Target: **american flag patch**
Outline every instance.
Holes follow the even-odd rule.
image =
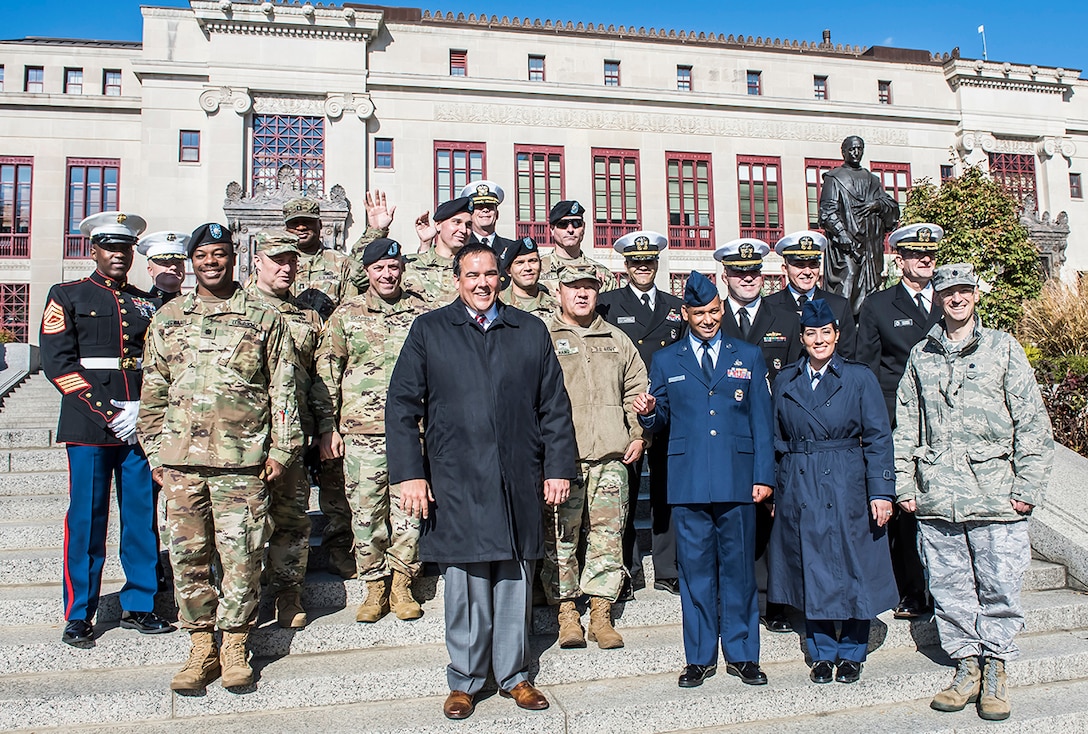
[[[90,385],[84,377],[78,372],[73,372],[60,376],[54,380],[57,387],[66,395],[90,387]]]
[[[42,329],[43,334],[51,335],[63,332],[66,328],[65,314],[63,309],[55,300],[50,299],[43,314]]]

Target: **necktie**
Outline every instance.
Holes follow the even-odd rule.
[[[739,309],[738,315],[740,332],[743,339],[747,340],[751,329],[751,321],[747,309],[743,307]]]
[[[704,340],[702,343],[702,348],[703,352],[700,364],[704,374],[708,380],[712,378],[714,369],[713,360],[710,351],[710,346],[709,342]]]
[[[650,303],[649,293],[643,293],[641,297],[642,302],[648,310],[653,311],[653,309]]]
[[[804,294],[800,294],[797,299],[797,310],[802,311],[805,305],[809,300],[808,296]]]
[[[486,316],[483,314],[477,314],[475,318],[476,322],[480,325],[482,329],[486,330],[486,326],[487,320]]]
[[[929,313],[929,309],[926,307],[925,302],[921,293],[917,293],[915,297],[918,306],[922,313],[928,317]]]
[[[811,387],[814,392],[817,388],[821,377],[821,372],[811,372]]]

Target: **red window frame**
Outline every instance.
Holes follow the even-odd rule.
[[[80,68],[65,68],[64,73],[64,93],[81,95],[83,92],[84,69]],[[73,78],[78,73],[78,81]]]
[[[747,94],[751,96],[762,96],[763,92],[762,85],[762,72],[758,70],[748,70],[746,73]]]
[[[892,82],[888,80],[878,80],[878,103],[888,105],[892,104]]]
[[[515,160],[516,206],[517,211],[516,234],[519,238],[529,236],[541,244],[549,242],[549,225],[548,218],[551,207],[565,198],[564,151],[563,146],[516,145],[514,146]]]
[[[604,85],[617,87],[621,86],[620,67],[620,61],[616,60],[604,60]]]
[[[192,163],[200,163],[200,147],[201,135],[200,131],[190,130],[179,130],[179,162]],[[187,145],[186,136],[195,136],[195,142],[191,137]]]
[[[27,93],[44,93],[44,67],[40,66],[26,66],[24,76],[24,91]],[[35,78],[32,82],[32,74]],[[35,88],[31,88],[32,83]]]
[[[435,206],[458,197],[460,190],[471,181],[486,178],[486,142],[434,141],[434,178]],[[442,156],[448,156],[448,162],[443,166]],[[478,165],[473,163],[478,159]]]
[[[669,288],[672,295],[682,298],[690,272],[669,272]],[[717,285],[717,276],[716,272],[711,272],[707,273],[703,273],[713,284]]]
[[[592,181],[594,197],[594,246],[610,249],[615,241],[624,235],[641,228],[640,171],[640,155],[638,150],[593,148],[591,152],[593,162]]]
[[[292,166],[299,177],[300,190],[305,192],[312,186],[323,193],[324,182],[325,118],[317,116],[256,114],[252,119],[252,184],[254,190],[262,184],[268,191],[278,188],[279,169],[284,165]]]
[[[117,69],[103,69],[103,96],[122,96],[122,77],[121,70]]]
[[[1000,184],[1023,206],[1028,196],[1033,198],[1036,211],[1039,204],[1034,155],[1028,154],[1000,153],[989,153],[989,171],[992,179]]]
[[[943,183],[955,179],[955,169],[953,165],[949,164],[940,165],[940,182]]]
[[[528,55],[528,80],[532,82],[542,82],[546,80],[546,75],[545,56],[541,55]],[[538,67],[534,67],[534,62],[539,62]]]
[[[813,79],[814,89],[814,97],[818,100],[825,101],[830,99],[828,79],[828,76],[824,75],[814,75]]]
[[[870,166],[871,172],[878,176],[887,193],[892,196],[902,208],[906,204],[907,194],[912,184],[910,163],[886,162],[871,161]]]
[[[99,212],[119,209],[120,171],[120,159],[96,159],[68,158],[66,162],[66,204],[65,219],[67,223],[64,252],[64,258],[85,258],[90,256],[90,240],[79,232],[79,223],[86,217]],[[72,176],[77,170],[81,172],[81,180],[76,182]],[[97,172],[97,182],[92,183],[92,172]],[[113,181],[109,180],[111,171]]]
[[[374,138],[374,168],[380,170],[390,170],[394,168],[394,143],[392,138]],[[379,150],[379,143],[388,143],[388,152]]]
[[[467,66],[467,50],[459,49],[449,49],[449,76],[468,77]]]
[[[677,65],[677,87],[678,91],[683,91],[688,92],[693,91],[693,67],[690,65]]]
[[[740,236],[756,238],[772,245],[783,236],[781,158],[768,156],[737,155],[738,188],[738,215],[740,227]],[[757,180],[754,172],[758,169],[761,173]],[[745,203],[747,203],[747,223],[745,219]],[[748,176],[744,172],[744,167],[748,167]]]
[[[701,249],[706,250],[714,248],[714,234],[712,156],[708,153],[700,153],[665,151],[666,162],[667,208],[669,223],[668,238],[670,247],[680,249]]]
[[[843,164],[842,159],[822,159],[806,158],[805,161],[808,228],[819,230],[819,200],[822,189],[823,174]]]
[[[16,341],[24,343],[28,342],[28,334],[30,287],[28,283],[0,283],[0,327],[12,333]]]
[[[0,258],[28,258],[30,254],[30,242],[32,217],[33,167],[33,157],[0,156]]]

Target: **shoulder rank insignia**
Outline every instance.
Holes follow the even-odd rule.
[[[63,332],[66,328],[66,322],[64,310],[55,300],[50,299],[43,314],[42,329],[43,334],[51,335]]]

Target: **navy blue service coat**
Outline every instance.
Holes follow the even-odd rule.
[[[769,545],[768,599],[804,610],[807,619],[871,619],[896,605],[899,599],[891,567],[886,531],[871,519],[869,501],[879,498],[895,501],[893,448],[888,417],[877,380],[867,367],[834,355],[815,392],[811,387],[806,358],[798,361],[779,374],[774,387],[775,449],[779,456],[774,522]]]

